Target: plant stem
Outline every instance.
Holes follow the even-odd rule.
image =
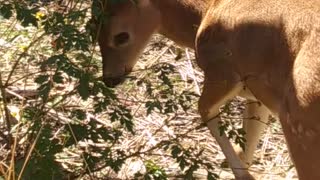
[[[5,86],[3,86],[2,80],[2,76],[0,71],[0,89],[3,101],[3,107],[5,114],[5,118],[8,134],[7,139],[8,137],[8,146],[10,147],[12,143],[11,127],[10,118],[10,112],[8,110],[7,106],[7,102],[5,90]]]

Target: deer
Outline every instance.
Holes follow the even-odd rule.
[[[211,2],[206,14],[203,18],[197,32],[195,43],[198,64],[205,74],[204,86],[199,103],[199,110],[203,120],[209,125],[215,126],[217,121],[215,116],[218,112],[218,106],[225,103],[227,99],[231,98],[238,94],[243,88],[247,89],[275,115],[279,118],[291,157],[297,171],[299,179],[305,180],[310,179],[320,179],[320,173],[318,169],[320,162],[320,45],[320,2],[316,0],[305,1],[297,0],[245,0],[241,1],[229,0],[217,0]]]
[[[180,45],[195,49],[197,65],[203,70],[205,76],[203,88],[198,104],[199,114],[222,150],[236,179],[255,179],[248,171],[248,166],[251,162],[261,133],[265,127],[270,112],[279,118],[291,157],[297,171],[299,179],[320,179],[320,154],[320,123],[318,119],[320,115],[320,50],[320,2],[313,0],[306,1],[298,0],[244,0],[240,1],[232,0],[127,0],[116,3],[100,0],[100,6],[103,12],[111,16],[106,22],[97,21],[97,40],[101,50],[103,65],[103,76],[106,86],[113,87],[122,83],[126,75],[130,73],[143,49],[154,33],[162,34]],[[235,148],[225,134],[219,132],[219,108],[237,95],[253,100],[257,100],[262,103],[246,105],[245,117],[260,116],[260,121],[244,120],[243,124],[246,131],[246,146],[245,151]]]
[[[136,62],[140,53],[150,38],[152,34],[159,33],[171,39],[180,45],[194,49],[195,45],[195,37],[202,18],[206,12],[209,5],[210,0],[200,0],[196,1],[190,0],[164,0],[160,1],[139,1],[137,6],[128,1],[116,4],[103,4],[107,2],[100,1],[102,9],[111,16],[107,25],[97,23],[98,30],[97,31],[99,43],[103,59],[103,76],[107,85],[112,87],[120,83],[124,80],[124,76],[129,73]],[[235,150],[239,158],[235,161],[242,164],[238,169],[242,171],[247,171],[247,165],[251,164],[254,151],[259,141],[260,134],[265,128],[268,118],[268,109],[260,104],[251,103],[246,105],[244,117],[260,117],[260,121],[244,121],[243,125],[246,132],[245,138],[246,140],[246,145],[244,153],[238,146]],[[249,99],[255,100],[254,96],[247,90],[244,90],[238,94]],[[139,4],[144,12],[138,16]],[[224,137],[222,143],[230,144],[229,140]],[[180,21],[185,18],[189,21]],[[151,19],[144,19],[149,16]],[[215,129],[218,127],[211,127]],[[153,5],[152,3],[158,3]]]

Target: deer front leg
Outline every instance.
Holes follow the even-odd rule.
[[[245,111],[243,115],[243,129],[244,129],[246,133],[244,137],[245,137],[246,141],[245,145],[245,149],[244,151],[238,146],[237,154],[239,155],[243,162],[245,162],[248,166],[252,164],[253,156],[259,142],[261,135],[267,126],[268,120],[268,119],[270,112],[266,106],[265,106],[257,100],[256,100],[253,96],[246,100],[248,101],[245,107]]]
[[[212,70],[210,74],[205,72],[205,80],[203,90],[199,102],[199,111],[202,118],[203,122],[205,122],[211,133],[215,138],[226,158],[236,178],[246,180],[254,179],[250,174],[247,169],[245,164],[244,164],[236,153],[231,143],[225,134],[220,132],[219,128],[219,124],[220,119],[219,114],[219,107],[224,104],[238,94],[241,90],[243,88],[242,83],[238,82],[236,76],[233,76],[232,72],[225,73],[220,71],[226,70],[228,69],[219,69],[219,66],[216,70]],[[225,77],[223,78],[219,80],[219,77]]]

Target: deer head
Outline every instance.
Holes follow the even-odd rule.
[[[99,8],[104,16],[104,18],[96,18],[94,23],[96,27],[96,38],[100,47],[103,63],[103,79],[107,86],[113,87],[122,82],[127,74],[131,72],[138,59],[139,55],[149,40],[151,36],[157,29],[160,23],[160,13],[149,0],[123,0],[119,1],[105,0],[98,0],[98,4],[96,4]]]

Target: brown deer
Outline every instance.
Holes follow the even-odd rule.
[[[215,117],[218,112],[217,107],[236,95],[244,88],[249,89],[255,97],[261,101],[268,109],[279,117],[293,162],[295,165],[300,179],[320,179],[320,84],[320,1],[314,0],[305,1],[299,0],[244,0],[240,1],[232,0],[212,1],[206,14],[203,18],[196,37],[196,51],[198,64],[205,73],[205,79],[203,91],[199,103],[199,110],[204,121],[215,126],[217,121]]]
[[[106,23],[99,23],[98,38],[103,60],[103,76],[107,85],[114,86],[122,82],[124,76],[130,72],[136,62],[141,51],[145,46],[152,34],[157,32],[162,34],[182,45],[196,49],[197,59],[198,64],[205,74],[205,78],[203,90],[199,103],[199,111],[202,119],[207,125],[211,133],[216,139],[227,159],[231,168],[237,179],[254,179],[246,168],[246,164],[251,162],[253,153],[265,124],[258,121],[245,121],[247,143],[247,147],[241,160],[225,134],[221,135],[218,129],[219,113],[219,107],[237,95],[241,95],[250,99],[259,99],[263,105],[251,104],[247,106],[247,117],[258,116],[266,123],[269,110],[280,118],[289,149],[300,179],[320,179],[320,154],[320,121],[320,92],[320,1],[314,0],[305,1],[301,0],[185,0],[138,0],[134,2],[129,0],[114,4],[101,0],[101,8],[111,16]]]
[[[157,32],[162,34],[182,45],[187,47],[194,48],[194,44],[197,30],[206,11],[209,6],[209,0],[200,0],[196,1],[190,0],[163,0],[159,1],[139,0],[137,5],[130,1],[114,4],[107,4],[101,1],[101,6],[105,12],[112,16],[107,24],[98,24],[98,35],[98,40],[101,50],[103,58],[103,72],[106,84],[109,86],[114,86],[121,82],[125,74],[129,73],[136,62],[139,55],[145,45],[153,34]],[[248,164],[252,162],[253,153],[259,140],[260,133],[264,128],[268,118],[268,110],[263,105],[253,104],[247,104],[245,117],[260,117],[261,121],[244,121],[244,127],[247,132],[245,137],[247,141],[244,154],[238,147],[237,153],[241,154],[242,160]],[[248,174],[245,164],[241,162],[238,157],[234,157],[229,165],[236,171],[243,171]],[[229,147],[228,151],[234,151],[228,139],[224,137],[217,136],[224,153],[226,154],[224,147]],[[244,90],[238,94],[254,100],[254,96],[247,90]],[[218,131],[218,126],[210,127]]]

